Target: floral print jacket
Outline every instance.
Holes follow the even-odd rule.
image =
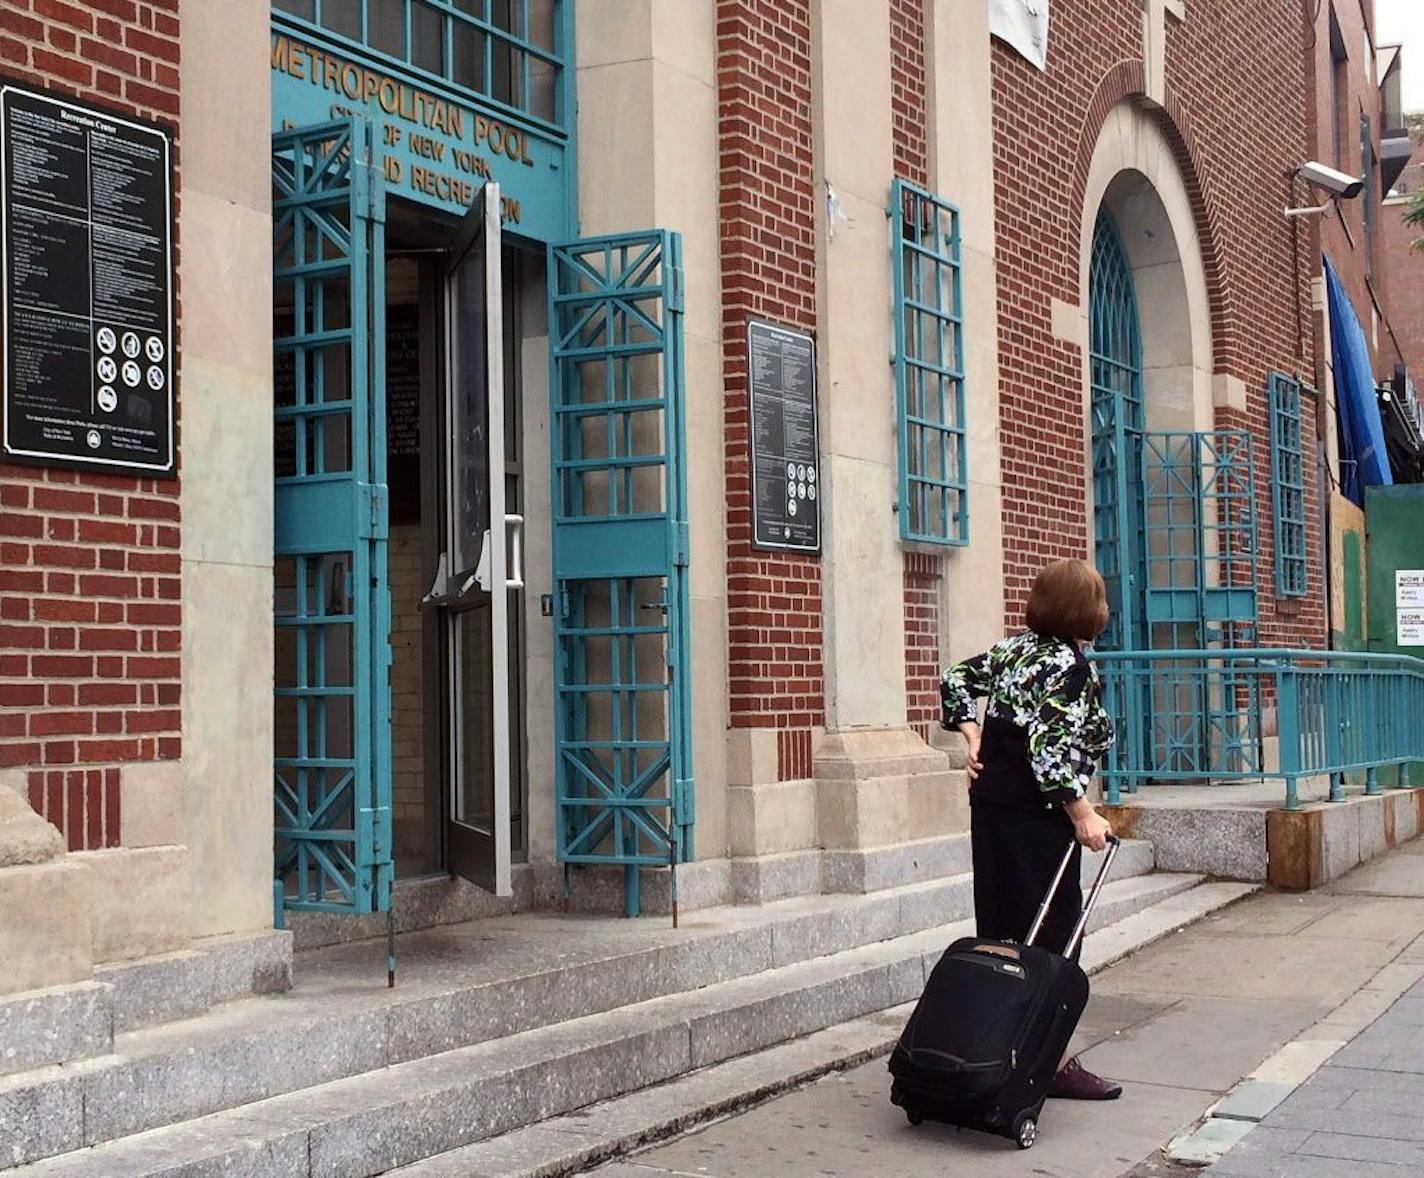
[[[999,792],[993,779],[996,767],[1025,757],[1037,787],[1037,803],[1050,808],[1084,796],[1099,761],[1113,743],[1112,722],[1101,705],[1097,672],[1074,644],[1028,631],[998,643],[991,650],[944,671],[941,684],[942,722],[948,728],[978,720],[977,699],[989,698],[981,758],[986,770],[975,785]]]

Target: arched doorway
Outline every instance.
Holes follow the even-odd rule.
[[[1150,181],[1136,169],[1125,169],[1108,184],[1094,219],[1088,277],[1088,366],[1095,560],[1107,583],[1112,615],[1099,645],[1108,650],[1202,652],[1250,643],[1256,625],[1253,441],[1244,431],[1213,429],[1210,401],[1202,402],[1197,351],[1203,342],[1193,320],[1183,260],[1167,209]],[[1133,763],[1151,765],[1157,774],[1179,780],[1202,774],[1224,753],[1240,764],[1258,758],[1258,733],[1250,711],[1240,708],[1241,689],[1224,677],[1224,666],[1196,653],[1166,658],[1123,663],[1115,701]]]

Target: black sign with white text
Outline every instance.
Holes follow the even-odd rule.
[[[172,174],[170,137],[161,127],[0,80],[0,251],[3,255],[4,398],[4,458],[158,477],[174,475],[171,226]]]
[[[756,321],[748,323],[749,387],[751,434],[754,545],[763,548],[819,552],[821,545],[820,512],[821,482],[815,378],[815,342],[811,334]]]

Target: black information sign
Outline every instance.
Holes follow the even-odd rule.
[[[0,79],[0,249],[3,253],[4,455],[8,459],[168,477],[175,473],[172,376],[171,143],[166,130],[65,98],[24,88]]]
[[[417,523],[420,519],[421,413],[420,324],[419,307],[407,304],[397,304],[386,307],[386,383],[387,477],[390,518],[393,524]]]
[[[821,479],[815,381],[815,345],[812,335],[753,320],[748,326],[748,335],[754,541],[756,547],[819,552],[821,545],[820,520]]]

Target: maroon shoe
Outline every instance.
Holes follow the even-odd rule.
[[[1121,1086],[1094,1074],[1084,1067],[1075,1056],[1059,1070],[1050,1087],[1048,1096],[1058,1098],[1091,1101],[1115,1100],[1123,1093]]]

